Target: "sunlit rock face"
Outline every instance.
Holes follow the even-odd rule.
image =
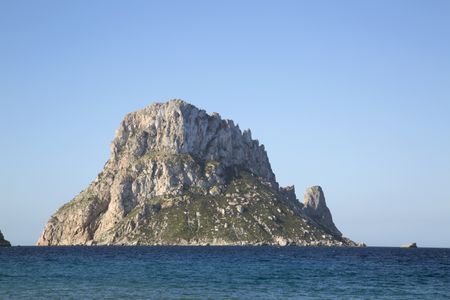
[[[342,234],[336,227],[333,221],[331,213],[329,209],[326,204],[324,193],[320,186],[312,186],[306,190],[304,197],[304,205],[303,210],[305,214],[313,220],[320,226],[331,234],[337,236],[342,236]]]
[[[165,103],[156,103],[125,116],[111,145],[111,155],[103,170],[91,184],[71,201],[63,206],[51,217],[38,241],[38,245],[147,244],[220,245],[239,245],[243,244],[354,245],[351,241],[341,237],[339,231],[330,230],[317,222],[315,218],[306,216],[308,212],[296,198],[293,188],[279,188],[263,145],[252,139],[250,130],[243,131],[232,121],[222,119],[218,113],[209,114],[181,100],[172,100]]]

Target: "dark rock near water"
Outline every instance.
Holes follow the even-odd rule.
[[[10,247],[11,245],[9,241],[5,240],[5,239],[1,231],[0,232],[0,247]]]

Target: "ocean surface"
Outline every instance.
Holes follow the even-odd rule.
[[[0,299],[114,299],[118,298],[151,299],[288,299],[302,298],[323,299],[373,298],[380,299],[450,299],[450,249],[355,248],[283,247],[142,247],[22,247],[0,248]]]

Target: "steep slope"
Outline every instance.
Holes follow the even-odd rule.
[[[146,244],[192,244],[237,245],[244,244],[355,245],[341,236],[336,230],[317,223],[316,219],[307,216],[303,206],[296,198],[293,188],[280,189],[272,171],[264,146],[252,139],[250,130],[242,132],[231,120],[224,120],[216,113],[210,115],[181,100],[172,100],[166,103],[156,103],[136,112],[128,114],[121,124],[111,145],[111,156],[103,170],[89,187],[57,211],[48,222],[37,245]]]

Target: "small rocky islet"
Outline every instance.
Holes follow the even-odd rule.
[[[273,172],[264,146],[252,138],[250,130],[243,131],[230,120],[223,120],[218,113],[209,114],[181,100],[171,100],[165,103],[156,103],[125,116],[111,145],[111,154],[102,171],[91,184],[71,201],[60,208],[48,221],[37,244],[41,246],[66,245],[277,245],[330,246],[359,246],[352,241],[344,237],[334,224],[321,187],[315,186],[307,189],[302,203],[297,198],[294,187],[280,187]]]
[[[11,246],[10,242],[5,239],[0,229],[0,247],[9,247]]]

